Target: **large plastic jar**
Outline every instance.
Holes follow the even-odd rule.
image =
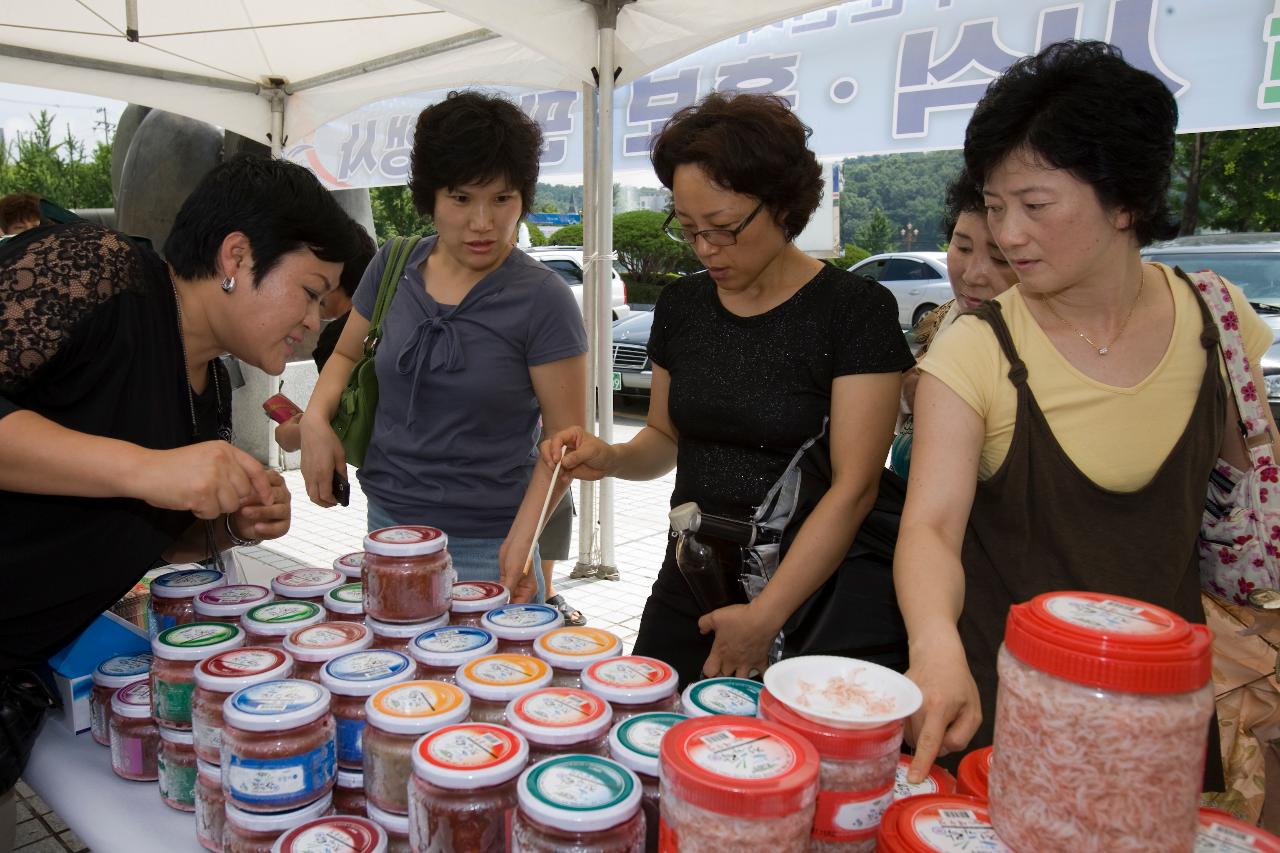
[[[758,700],[764,686],[759,682],[747,679],[731,677],[717,677],[705,679],[691,684],[682,693],[681,711],[692,717],[716,715],[756,716],[758,712]]]
[[[366,797],[364,789],[363,771],[338,768],[335,787],[333,793],[334,806],[337,814],[367,816]]]
[[[544,661],[524,655],[496,654],[478,658],[458,668],[455,682],[472,698],[471,717],[472,721],[506,725],[506,705],[520,696],[549,685],[552,677],[551,669]]]
[[[308,601],[323,607],[326,592],[348,582],[347,577],[334,569],[326,568],[301,568],[280,573],[271,580],[272,590],[279,599]]]
[[[331,796],[327,794],[314,802],[296,809],[273,813],[258,813],[245,811],[228,802],[225,807],[224,853],[271,853],[275,841],[285,832],[308,821],[334,813]]]
[[[388,842],[386,830],[366,817],[345,815],[340,812],[333,816],[314,819],[287,831],[273,844],[272,853],[386,853]]]
[[[179,811],[191,812],[195,811],[195,790],[197,770],[197,762],[191,731],[175,730],[161,727],[160,731],[161,739],[157,760],[158,789],[162,802]]]
[[[1255,825],[1239,820],[1225,812],[1211,808],[1201,808],[1198,813],[1199,826],[1196,843],[1195,853],[1280,853],[1280,838]]]
[[[368,818],[379,825],[387,834],[387,853],[411,853],[409,818],[405,815],[396,814],[379,809],[371,803],[368,803]]]
[[[990,769],[991,821],[1004,842],[1016,850],[1057,851],[1189,851],[1194,847],[1209,723],[1213,711],[1211,631],[1163,609],[1132,599],[1082,592],[1047,593],[1011,608],[997,663],[999,678],[993,749],[1000,758]],[[1064,789],[1089,793],[1087,797],[1063,796]]]
[[[414,745],[424,735],[441,727],[467,720],[471,700],[458,686],[434,681],[418,680],[387,687],[366,699],[366,726],[363,738],[365,792],[368,802],[385,811],[408,815],[408,784],[412,774]]]
[[[557,608],[539,604],[509,604],[491,610],[484,614],[480,625],[498,638],[498,652],[505,654],[533,655],[533,643],[541,635],[563,625],[563,615]]]
[[[342,768],[363,769],[363,755],[362,742],[366,719],[365,710],[366,699],[385,687],[411,680],[415,673],[415,665],[406,655],[389,650],[370,649],[344,655],[327,662],[321,670],[321,683],[333,694],[332,710],[337,726],[337,762]]]
[[[818,790],[819,755],[806,739],[772,722],[746,717],[718,715],[687,720],[672,727],[663,738],[660,749],[661,826],[660,835],[663,850],[737,850],[753,848],[778,853],[801,853],[808,850]]]
[[[112,699],[109,732],[112,766],[113,772],[122,778],[134,781],[157,781],[157,763],[160,735],[151,714],[150,685],[148,680],[139,680],[117,690]]]
[[[175,565],[173,570],[155,577],[149,586],[148,623],[150,639],[154,640],[163,631],[181,624],[195,621],[194,598],[202,592],[226,584],[226,579],[222,572],[212,569],[206,569],[196,564]]]
[[[477,723],[464,723],[437,730],[418,741],[413,752],[414,775],[409,787],[410,809],[409,814],[411,843],[414,851],[467,851],[471,853],[505,853],[509,848],[509,827],[517,803],[516,780],[528,763],[528,745],[519,734],[503,726]]]
[[[417,678],[456,683],[456,672],[459,667],[471,661],[495,653],[497,645],[496,637],[482,628],[450,625],[430,630],[416,636],[407,649],[418,665]]]
[[[680,710],[680,698],[678,694],[678,676],[672,667],[657,659],[634,655],[607,659],[591,664],[582,671],[581,678],[582,688],[609,701],[613,711],[615,725],[633,716],[655,712],[675,712]]]
[[[643,853],[645,840],[645,827],[641,809],[641,787],[636,774],[615,762],[593,755],[562,755],[530,766],[520,777],[517,789],[519,806],[512,828],[511,853]]]
[[[194,671],[197,663],[206,658],[224,651],[240,648],[245,645],[245,634],[240,628],[226,623],[212,622],[195,622],[181,625],[163,631],[152,642],[153,663],[150,673],[151,685],[152,713],[158,724],[171,728],[190,729],[192,724],[192,700],[195,687]]]
[[[509,602],[509,591],[501,584],[490,581],[461,581],[454,584],[451,592],[450,625],[479,627],[484,614]]]
[[[118,689],[136,681],[148,678],[153,659],[150,653],[114,656],[98,664],[92,675],[92,689],[90,693],[90,707],[91,735],[94,741],[104,746],[110,746],[109,723],[111,711],[111,698]]]
[[[903,721],[868,728],[848,729],[822,725],[797,714],[765,689],[759,699],[759,716],[789,729],[809,741],[817,750],[820,760],[819,790],[810,849],[814,853],[874,853],[876,833],[883,813],[893,801],[894,786],[904,728]]]
[[[214,764],[220,764],[223,721],[223,706],[229,696],[239,690],[256,684],[290,678],[293,666],[290,656],[282,650],[266,647],[243,647],[217,654],[203,660],[196,666],[194,675],[196,686],[192,699],[191,713],[195,752],[201,760]]]
[[[253,607],[241,617],[241,626],[245,632],[248,645],[282,648],[283,639],[295,630],[322,622],[325,617],[324,609],[315,603],[306,601],[275,601]]]
[[[538,637],[534,643],[534,654],[553,666],[553,685],[574,688],[581,687],[581,671],[593,663],[620,656],[623,648],[621,639],[613,633],[598,628],[568,626],[554,629]]]
[[[335,727],[329,708],[330,694],[324,687],[308,681],[291,679],[256,684],[236,692],[225,701],[222,752],[223,785],[228,804],[249,812],[278,812],[298,809],[321,798],[327,799],[335,780]]]
[[[373,647],[408,653],[413,640],[422,633],[448,625],[448,613],[435,618],[418,622],[391,623],[367,617],[365,621],[373,634]]]
[[[373,634],[365,625],[352,622],[323,622],[293,631],[283,642],[283,649],[292,656],[295,662],[293,677],[320,682],[320,670],[323,664],[341,655],[369,648],[373,641]]]
[[[689,718],[680,713],[652,712],[632,716],[614,725],[609,736],[610,757],[614,760],[636,773],[642,788],[642,810],[645,820],[645,850],[657,850],[660,818],[659,760],[661,742],[667,731],[678,723]]]
[[[440,529],[424,526],[395,526],[372,531],[364,539],[363,579],[366,615],[383,622],[420,622],[448,614],[452,585],[457,578],[447,548],[447,536]]]
[[[256,605],[266,603],[272,600],[272,592],[266,587],[250,584],[235,584],[216,587],[202,592],[194,598],[193,607],[197,619],[201,621],[216,621],[239,625],[242,616]]]
[[[324,600],[324,606],[328,621],[342,621],[363,623],[365,619],[363,597],[363,584],[357,581],[338,586],[326,593]]]
[[[195,825],[197,841],[204,848],[215,853],[222,853],[223,849],[225,826],[225,801],[222,789],[220,766],[197,759],[197,775],[195,793]]]
[[[612,711],[606,700],[582,690],[563,687],[547,687],[527,693],[511,701],[505,712],[507,723],[529,741],[531,764],[552,756],[570,753],[590,754],[607,757],[609,753],[608,736],[612,723]]]
[[[997,835],[991,824],[987,803],[978,799],[961,795],[927,794],[896,801],[883,815],[877,837],[877,853],[967,853],[972,850],[987,853],[1013,853]],[[1025,853],[1038,853],[1040,847],[1025,848]],[[1147,848],[1152,851],[1159,850],[1164,853],[1163,848]]]
[[[364,552],[353,552],[341,556],[333,561],[332,567],[349,579],[359,581],[362,577],[362,569],[364,557]]]
[[[957,793],[984,800],[988,800],[990,770],[992,765],[994,751],[990,746],[968,753],[960,762],[957,771]]]

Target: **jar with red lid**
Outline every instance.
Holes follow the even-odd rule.
[[[225,826],[225,802],[222,789],[220,766],[198,759],[195,795],[195,826],[197,840],[202,847],[214,853],[222,853],[223,849]]]
[[[471,698],[471,719],[476,722],[507,724],[505,713],[509,703],[520,696],[549,685],[552,677],[551,669],[544,661],[524,655],[496,654],[478,658],[457,669],[456,682]]]
[[[509,827],[517,802],[517,779],[528,763],[528,747],[523,737],[506,727],[472,722],[445,727],[422,738],[416,743],[413,754],[414,774],[409,786],[410,811],[409,816],[411,844],[414,850],[468,851],[472,853],[505,853],[509,848]]]
[[[285,637],[296,630],[325,621],[325,610],[320,606],[310,601],[275,601],[253,607],[241,617],[241,626],[246,633],[247,645],[281,648]]]
[[[984,801],[961,795],[926,794],[902,799],[890,806],[883,815],[878,832],[878,853],[931,853],[935,851],[982,851],[986,853],[1013,853],[997,835],[992,825],[988,808]],[[1025,848],[1029,852],[1043,848]]]
[[[261,683],[290,678],[294,662],[283,650],[266,647],[243,647],[213,655],[197,664],[194,675],[196,686],[192,699],[191,714],[195,753],[199,759],[217,765],[221,763],[221,751],[224,703],[230,695],[243,688]]]
[[[448,613],[435,618],[417,622],[408,622],[400,623],[386,622],[366,616],[365,622],[373,634],[373,647],[408,653],[413,640],[421,634],[448,624]]]
[[[688,685],[682,695],[681,708],[682,712],[692,717],[715,715],[754,716],[758,715],[758,702],[763,686],[760,682],[737,677],[715,677],[701,680]]]
[[[373,634],[365,625],[352,622],[322,622],[314,625],[298,629],[286,637],[283,644],[284,650],[291,655],[295,663],[292,677],[306,679],[320,683],[319,673],[323,664],[341,655],[369,648],[373,641]]]
[[[328,591],[325,596],[324,605],[328,621],[342,621],[363,623],[365,619],[363,597],[363,584],[357,581],[338,586]]]
[[[658,850],[658,840],[660,812],[659,761],[661,742],[667,731],[678,723],[690,718],[680,713],[650,712],[630,716],[612,727],[609,737],[610,758],[636,773],[642,788],[642,810],[645,821],[645,850]]]
[[[335,726],[329,707],[329,693],[324,687],[309,681],[290,679],[255,684],[234,693],[225,701],[222,753],[223,786],[228,805],[249,812],[280,812],[298,809],[322,798],[328,799],[335,780]]]
[[[110,746],[109,723],[111,711],[111,698],[118,689],[136,681],[148,678],[153,659],[150,652],[112,657],[100,663],[94,670],[92,677],[93,687],[90,694],[91,735],[94,741],[104,746]]]
[[[388,846],[387,832],[368,818],[339,813],[333,816],[314,819],[287,831],[277,840],[272,848],[272,853],[386,853]]]
[[[523,695],[511,701],[506,710],[507,723],[527,739],[530,750],[530,763],[535,763],[547,757],[569,753],[591,754],[607,757],[609,753],[608,736],[612,723],[612,710],[604,699],[582,690],[562,687],[546,687]]]
[[[333,794],[334,807],[337,814],[367,816],[366,797],[364,789],[364,779],[362,771],[339,768],[337,773],[336,782]]]
[[[222,572],[212,569],[207,569],[193,563],[172,566],[173,570],[155,577],[149,585],[148,624],[150,637],[153,641],[161,632],[177,625],[195,621],[194,600],[200,593],[224,585],[227,581]]]
[[[611,632],[596,628],[577,626],[568,626],[554,629],[539,636],[534,642],[534,654],[551,665],[553,669],[553,686],[581,688],[581,671],[591,664],[620,656],[623,648],[621,639]]]
[[[160,735],[151,713],[150,684],[148,680],[139,680],[117,690],[112,699],[109,732],[113,772],[122,778],[137,781],[154,781],[158,780],[157,763]]]
[[[195,808],[195,789],[197,770],[192,734],[190,730],[182,731],[160,727],[161,740],[157,756],[158,789],[162,801],[170,807],[180,811],[193,812]]]
[[[678,694],[678,676],[668,664],[653,658],[632,655],[601,660],[587,666],[581,673],[582,688],[607,700],[613,708],[614,725],[637,715],[658,712],[671,713],[680,711],[680,698]]]
[[[386,812],[408,815],[408,784],[412,773],[414,745],[424,735],[441,727],[467,720],[471,700],[458,686],[434,681],[416,680],[384,688],[366,700],[366,726],[363,737],[365,791],[368,802]]]
[[[216,621],[239,625],[242,616],[254,606],[272,601],[272,592],[266,587],[250,584],[232,584],[213,588],[202,592],[194,598],[193,608],[198,621]]]
[[[821,724],[795,713],[766,689],[759,697],[759,716],[795,732],[814,746],[820,758],[819,788],[810,849],[813,853],[848,851],[852,853],[875,853],[876,833],[883,813],[892,802],[904,726],[903,720],[867,728],[838,728]]]
[[[993,748],[1001,759],[992,765],[989,779],[992,823],[1006,844],[1018,850],[1190,850],[1194,845],[1210,718],[1213,712],[1211,631],[1161,608],[1137,600],[1086,592],[1047,593],[1011,608],[997,662],[999,679]],[[1069,778],[1071,790],[1089,791],[1089,798],[1062,797],[1062,786]]]
[[[343,655],[326,663],[321,670],[321,683],[333,694],[332,709],[337,725],[337,762],[340,767],[358,769],[363,768],[363,734],[366,723],[365,707],[367,698],[383,688],[411,680],[414,676],[415,666],[405,654],[389,650],[369,649]]]
[[[534,656],[533,645],[535,640],[543,634],[563,625],[563,616],[557,608],[541,604],[509,604],[491,610],[484,614],[480,625],[498,638],[498,653]]]
[[[372,531],[364,539],[363,579],[366,615],[383,622],[420,622],[448,614],[452,585],[457,578],[447,548],[447,536],[437,528],[422,526],[395,526]]]
[[[376,807],[373,803],[368,803],[369,819],[375,822],[387,833],[387,853],[412,853],[412,849],[409,835],[409,820],[407,816],[385,811]]]
[[[641,787],[636,774],[612,760],[592,755],[562,755],[531,765],[520,777],[517,788],[519,806],[512,827],[511,850],[515,853],[561,853],[567,849],[577,853],[643,853],[645,840],[645,827],[641,808]]]
[[[192,723],[192,700],[195,687],[194,669],[201,660],[224,651],[240,648],[245,645],[245,634],[240,628],[226,623],[212,622],[193,622],[162,631],[152,643],[153,663],[150,671],[152,714],[158,724],[171,728],[190,730]]]
[[[461,581],[454,584],[451,591],[450,624],[457,626],[480,627],[483,615],[493,609],[509,603],[509,591],[501,584],[490,581]]]
[[[1214,808],[1201,808],[1198,813],[1199,825],[1195,853],[1274,853],[1280,853],[1280,838],[1253,824],[1240,820],[1225,812]]]
[[[409,653],[418,664],[417,678],[456,683],[457,669],[470,661],[495,653],[498,641],[492,634],[482,628],[450,625],[429,630],[416,636],[409,647]]]
[[[228,802],[225,807],[224,853],[271,853],[274,844],[282,834],[295,827],[320,817],[333,814],[332,798],[329,793],[314,802],[296,809],[273,813],[261,813],[245,811]]]
[[[913,760],[912,755],[900,755],[895,777],[894,801],[911,797],[932,794],[957,794],[957,781],[951,773],[936,764],[931,766],[930,771],[920,783],[912,784],[908,782],[908,773]]]
[[[336,558],[331,566],[350,580],[357,581],[361,580],[364,552],[352,552]]]
[[[992,765],[993,751],[992,746],[967,753],[959,764],[957,771],[957,793],[984,800],[988,800],[990,770]]]
[[[664,849],[737,849],[748,847],[779,853],[802,853],[808,849],[818,790],[819,756],[810,742],[778,724],[759,719],[726,715],[689,719],[670,728],[660,746],[661,838]]]
[[[280,599],[309,601],[323,607],[326,592],[348,582],[346,576],[336,570],[327,568],[301,568],[280,573],[271,580],[272,591]]]

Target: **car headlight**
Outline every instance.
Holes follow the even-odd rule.
[[[1264,376],[1264,382],[1268,398],[1273,400],[1280,399],[1280,373],[1278,373]]]

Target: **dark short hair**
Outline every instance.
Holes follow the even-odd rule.
[[[942,225],[942,232],[949,240],[961,214],[970,212],[985,215],[986,209],[981,187],[971,178],[967,169],[962,168],[947,187]]]
[[[712,93],[697,104],[676,111],[652,143],[651,160],[658,178],[670,191],[678,165],[698,164],[716,184],[735,193],[755,197],[769,209],[789,241],[801,233],[821,201],[823,189],[822,167],[806,142],[813,131],[791,112],[784,99],[772,95]]]
[[[40,211],[40,197],[34,193],[28,192],[15,192],[0,198],[0,230],[6,231],[11,227],[21,222],[42,219]]]
[[[353,221],[352,227],[358,248],[357,253],[345,262],[338,284],[348,297],[353,297],[366,269],[377,251],[376,243],[363,226]]]
[[[1100,41],[1064,41],[1050,45],[1036,55],[1020,59],[990,85],[977,106],[966,131],[964,152],[967,169],[983,185],[995,167],[1012,153],[1024,147],[1050,167],[1063,169],[1092,186],[1105,207],[1128,211],[1139,246],[1177,235],[1167,202],[1178,112],[1172,93],[1156,76],[1127,64],[1117,48]]]
[[[501,96],[475,91],[453,91],[442,101],[424,109],[418,116],[411,155],[409,186],[416,209],[424,216],[433,216],[437,191],[473,184],[482,184],[501,177],[520,193],[523,213],[529,214],[535,197],[543,138],[538,124],[512,102]]]
[[[306,168],[284,160],[253,155],[240,155],[211,169],[183,204],[164,245],[164,255],[178,276],[189,279],[222,275],[216,262],[224,237],[236,231],[246,234],[251,247],[254,275],[258,283],[274,269],[283,255],[307,247],[321,260],[343,263],[356,256],[359,248],[349,215]]]

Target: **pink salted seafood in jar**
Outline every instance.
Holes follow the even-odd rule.
[[[613,726],[609,736],[610,757],[637,774],[642,786],[642,811],[645,817],[646,833],[645,850],[657,850],[660,812],[659,761],[661,742],[667,731],[675,725],[689,718],[679,713],[652,712],[633,715]]]
[[[338,768],[333,796],[335,810],[337,814],[367,816],[367,799],[365,794],[363,771]]]
[[[340,767],[351,769],[363,769],[363,736],[366,723],[366,699],[381,689],[413,679],[417,667],[407,655],[393,651],[372,648],[367,650],[345,654],[326,663],[321,670],[320,682],[332,693],[331,709],[337,725],[337,762]]]
[[[680,698],[678,694],[678,677],[672,667],[657,659],[632,655],[601,660],[591,664],[582,671],[581,680],[582,688],[609,701],[613,711],[614,725],[636,715],[654,712],[676,712],[680,710]]]
[[[367,804],[368,818],[382,828],[387,833],[387,853],[412,853],[412,849],[409,836],[410,829],[408,816],[385,811],[378,808],[371,802]]]
[[[213,655],[197,664],[194,675],[196,687],[192,698],[191,713],[195,751],[199,759],[215,765],[220,764],[224,702],[230,695],[243,688],[259,683],[289,678],[294,662],[283,650],[266,647],[243,647]]]
[[[508,604],[489,611],[482,617],[481,626],[495,635],[499,641],[498,652],[506,654],[534,655],[533,644],[538,637],[554,629],[562,626],[564,617],[557,608],[542,604]]]
[[[153,578],[149,588],[148,623],[150,639],[154,640],[163,631],[178,625],[195,621],[194,600],[200,593],[226,584],[226,579],[223,573],[213,569],[206,569],[196,564],[174,565],[172,570]]]
[[[157,761],[158,789],[162,801],[173,809],[186,812],[195,812],[195,793],[197,774],[197,760],[194,748],[192,732],[160,727],[161,740]]]
[[[612,760],[592,755],[561,755],[531,765],[520,777],[517,788],[519,807],[512,825],[511,853],[643,853],[645,840],[645,827],[641,809],[641,786],[634,773]]]
[[[417,678],[443,681],[447,683],[456,683],[456,671],[470,661],[495,653],[498,641],[491,633],[481,628],[451,625],[430,630],[416,636],[409,647],[409,652],[418,664]]]
[[[478,658],[457,669],[456,682],[471,698],[471,717],[472,721],[506,725],[505,714],[508,704],[520,696],[549,685],[552,675],[550,667],[539,659],[523,655],[497,654]]]
[[[551,756],[569,753],[591,754],[608,757],[608,734],[612,724],[612,710],[606,701],[586,691],[562,687],[548,687],[530,692],[511,701],[505,712],[507,723],[529,741],[530,762],[534,763]]]
[[[112,698],[109,728],[112,770],[122,778],[134,781],[158,781],[157,763],[160,737],[156,724],[151,715],[150,683],[146,678],[118,689]]]
[[[153,663],[150,673],[151,685],[152,713],[158,724],[171,728],[189,730],[192,726],[192,699],[196,687],[194,671],[198,662],[221,652],[245,646],[245,634],[240,628],[226,623],[214,622],[195,622],[179,625],[162,632],[152,643]]]
[[[334,814],[331,794],[326,794],[319,799],[309,804],[295,809],[270,813],[260,813],[245,811],[228,802],[225,806],[224,853],[271,853],[274,843],[288,830],[319,817]]]
[[[683,721],[666,732],[660,747],[661,848],[673,850],[731,850],[756,849],[773,853],[803,853],[808,850],[818,790],[819,755],[806,739],[775,723],[754,718],[726,715],[716,715]]]
[[[509,603],[509,591],[499,583],[488,581],[460,581],[453,584],[450,611],[450,625],[480,627],[483,615],[491,610]]]
[[[987,853],[1013,853],[1012,849],[1003,843],[992,826],[987,804],[978,799],[961,795],[926,794],[899,800],[889,807],[882,817],[877,838],[877,853],[965,853],[972,850]],[[1039,848],[1026,848],[1026,853],[1038,853]]]
[[[1223,811],[1212,808],[1201,808],[1198,813],[1199,827],[1196,842],[1195,853],[1280,853],[1280,838],[1255,825],[1238,819]]]
[[[195,827],[197,840],[201,846],[212,853],[222,853],[223,849],[225,826],[225,800],[222,788],[220,766],[197,759],[197,778],[195,792]]]
[[[363,579],[366,615],[380,621],[416,623],[437,618],[449,612],[452,585],[457,578],[447,548],[447,535],[435,527],[406,525],[383,528],[369,532],[364,541]]]
[[[387,649],[407,654],[412,641],[421,634],[448,624],[448,613],[432,619],[409,623],[386,622],[366,616],[365,623],[373,633],[373,648]]]
[[[904,754],[899,757],[895,778],[894,801],[912,797],[933,794],[953,794],[957,792],[957,781],[951,773],[937,765],[931,766],[930,771],[920,783],[912,784],[908,782],[908,773],[914,757]]]
[[[553,686],[576,688],[581,687],[581,673],[584,668],[596,662],[620,656],[623,648],[621,639],[615,634],[598,628],[571,626],[556,628],[538,637],[534,642],[534,654],[553,666]]]
[[[225,622],[239,626],[241,617],[256,605],[266,603],[272,600],[272,592],[266,587],[250,584],[233,584],[206,590],[195,597],[193,607],[198,620]]]
[[[346,576],[334,569],[322,568],[300,568],[278,574],[271,581],[272,590],[277,597],[281,599],[309,601],[323,607],[325,594],[329,591],[348,582]]]
[[[272,853],[386,853],[388,842],[386,831],[377,824],[365,817],[338,814],[309,821],[286,832],[273,844]]]
[[[320,684],[320,668],[328,661],[347,653],[361,651],[370,647],[373,641],[372,632],[364,625],[351,622],[323,622],[294,631],[284,639],[283,648],[295,661],[292,678],[304,678]]]
[[[1054,592],[1011,607],[998,660],[999,683],[993,748],[998,757],[990,773],[991,817],[1000,838],[1013,849],[1045,853],[1124,853],[1128,851],[1190,851],[1194,847],[1209,723],[1213,710],[1211,632],[1159,607],[1132,599],[1085,592]],[[1063,796],[1064,787],[1089,796]]]
[[[409,781],[412,775],[414,746],[422,736],[439,728],[465,720],[469,714],[470,698],[456,685],[418,679],[385,688],[366,699],[366,725],[363,736],[364,779],[367,802],[385,811],[397,814],[407,814]]]
[[[358,581],[344,584],[328,591],[325,596],[324,605],[328,621],[342,621],[355,622],[363,624],[365,620],[362,583]]]
[[[747,679],[731,677],[714,677],[691,683],[682,694],[681,711],[692,717],[715,715],[756,716],[758,712],[758,702],[763,686],[760,682]]]
[[[957,770],[957,793],[974,797],[984,800],[988,800],[990,769],[992,765],[994,752],[991,746],[969,752],[961,761]]]
[[[247,635],[247,645],[281,648],[284,638],[298,629],[323,622],[325,610],[314,602],[285,600],[270,602],[255,606],[242,616],[241,625]]]
[[[362,579],[362,571],[364,556],[364,552],[353,552],[341,556],[333,561],[332,568],[351,580],[358,581]]]
[[[112,697],[118,689],[138,680],[148,678],[153,659],[149,652],[129,655],[119,655],[101,662],[95,669],[92,676],[93,687],[90,694],[91,735],[94,741],[103,746],[110,746],[109,725]]]

